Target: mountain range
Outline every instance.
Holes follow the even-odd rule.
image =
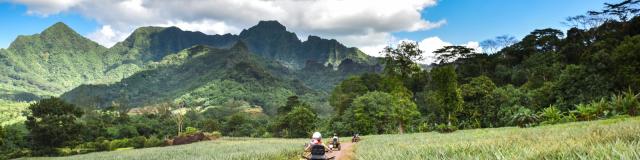
[[[302,97],[321,108],[327,107],[326,97],[336,83],[351,75],[369,72],[377,72],[381,70],[378,59],[367,55],[354,47],[347,47],[335,40],[324,39],[316,36],[309,36],[306,41],[301,41],[295,33],[287,31],[286,27],[276,21],[260,21],[257,25],[244,30],[238,35],[209,35],[199,32],[184,31],[176,27],[142,27],[135,30],[129,37],[110,48],[106,48],[80,35],[63,23],[57,23],[38,34],[27,36],[20,36],[6,49],[0,50],[0,99],[19,101],[30,101],[49,96],[58,96],[77,105],[99,107],[118,105],[130,107],[140,107],[169,102],[187,103],[193,106],[213,106],[234,100],[245,101],[253,105],[262,107],[269,111],[284,103],[286,97],[294,95],[308,95]]]

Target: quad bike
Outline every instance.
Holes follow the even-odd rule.
[[[341,150],[341,146],[340,143],[337,138],[333,138],[332,141],[329,142],[329,147],[332,151],[335,148],[337,148],[337,151],[340,151]]]
[[[352,139],[352,143],[354,143],[360,141],[360,137],[358,136],[354,136]]]
[[[306,160],[335,160],[335,156],[328,157],[326,154],[327,150],[326,152],[325,149],[323,145],[317,145],[317,144],[311,146],[311,155],[307,157],[305,156],[301,156]]]

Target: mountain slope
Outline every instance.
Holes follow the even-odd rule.
[[[302,84],[289,79],[281,78],[288,76],[276,74],[283,74],[282,70],[288,69],[249,53],[245,45],[241,42],[228,49],[219,49],[201,45],[197,45],[166,57],[157,63],[150,66],[151,69],[139,72],[117,83],[108,85],[83,85],[62,95],[65,100],[84,106],[106,107],[111,105],[132,106],[144,106],[167,102],[179,102],[184,101],[191,106],[201,106],[206,107],[218,105],[230,100],[243,100],[255,105],[263,106],[265,110],[270,111],[283,104],[286,97],[297,94],[313,94],[318,95],[322,93],[311,90]]]
[[[102,78],[104,74],[95,71],[102,71],[106,67],[103,54],[107,49],[92,41],[83,37],[62,23],[57,23],[38,34],[27,36],[20,36],[5,50],[0,50],[0,90],[6,90],[6,92],[0,92],[0,97],[12,97],[16,94],[27,93],[41,95],[56,95],[68,90],[81,84],[92,83]]]
[[[376,72],[382,69],[375,58],[365,55],[356,48],[349,48],[334,40],[327,40],[313,35],[303,42],[298,39],[295,33],[290,32],[277,21],[261,21],[257,25],[243,31],[238,35],[207,35],[200,32],[183,31],[175,27],[143,27],[136,30],[126,39],[107,49],[79,35],[62,23],[57,23],[40,34],[19,37],[7,50],[0,50],[0,99],[27,101],[37,99],[43,96],[56,96],[66,93],[62,96],[79,105],[103,107],[116,104],[137,107],[167,102],[184,101],[198,106],[207,105],[219,105],[231,99],[246,101],[252,104],[272,108],[283,103],[287,96],[313,94],[306,99],[324,110],[330,110],[326,102],[326,96],[336,83],[351,75],[369,72]],[[242,52],[227,50],[238,42],[242,42],[239,48],[244,48]],[[231,65],[225,67],[219,66],[223,61]],[[233,53],[238,55],[223,54],[221,53]],[[209,61],[202,60],[208,57]]]

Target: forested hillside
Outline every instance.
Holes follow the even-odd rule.
[[[239,100],[248,102],[253,105],[264,107],[268,111],[274,111],[277,106],[283,105],[287,97],[295,95],[307,95],[304,97],[326,97],[324,92],[316,91],[306,86],[300,81],[296,81],[286,78],[291,76],[289,70],[274,62],[250,53],[242,41],[229,49],[218,49],[201,45],[197,45],[166,57],[162,60],[150,66],[147,70],[139,72],[115,84],[103,85],[82,85],[61,96],[67,101],[82,106],[93,106],[104,108],[114,105],[123,106],[144,106],[167,102],[179,104],[184,102],[187,106],[202,107],[207,107],[219,105],[231,100]],[[320,100],[314,99],[320,105]]]
[[[111,65],[105,59],[104,53],[107,49],[92,41],[81,36],[62,23],[57,23],[39,34],[28,36],[20,36],[5,50],[0,50],[0,91],[0,97],[3,99],[13,99],[27,101],[38,99],[38,96],[48,96],[57,95],[78,85],[85,83],[91,83],[101,81],[108,81],[102,72]]]
[[[487,48],[493,47],[500,48],[496,53],[479,53],[473,49],[462,46],[446,46],[435,51],[437,63],[432,64],[430,70],[422,70],[414,61],[422,58],[417,43],[403,43],[394,48],[386,48],[385,70],[383,74],[367,74],[345,80],[336,87],[331,96],[330,102],[336,112],[332,129],[346,133],[357,132],[368,134],[396,133],[408,130],[413,132],[436,130],[443,132],[449,132],[462,129],[514,126],[528,127],[543,124],[551,124],[583,120],[589,120],[626,115],[638,115],[640,86],[640,19],[637,7],[640,1],[628,0],[613,4],[606,3],[602,10],[591,11],[586,14],[567,18],[567,23],[573,27],[565,32],[551,28],[534,30],[519,41],[512,38],[502,36],[485,42]],[[396,103],[380,101],[380,96],[395,99]]]
[[[136,30],[126,39],[107,49],[81,36],[64,24],[59,22],[37,35],[19,37],[8,49],[0,51],[0,59],[2,67],[1,80],[2,99],[25,101],[37,100],[43,97],[59,95],[81,85],[115,86],[117,82],[139,72],[156,69],[170,59],[176,59],[180,51],[198,45],[203,45],[215,48],[228,48],[240,41],[246,44],[248,52],[262,58],[249,64],[265,63],[277,68],[274,74],[287,81],[294,81],[300,85],[305,85],[326,95],[336,83],[350,75],[365,72],[375,72],[380,70],[377,60],[364,54],[355,48],[348,48],[334,40],[323,39],[311,35],[307,41],[301,42],[294,33],[287,31],[285,27],[276,21],[262,21],[257,25],[246,30],[239,35],[206,35],[200,32],[183,31],[175,27],[143,27]],[[106,93],[98,92],[90,92],[84,96],[92,99],[84,99],[82,105],[102,106],[116,104],[137,107],[144,104],[170,102],[183,95],[171,95],[174,99],[167,97],[157,97],[127,101],[97,96]],[[198,88],[187,84],[181,84],[181,91],[167,91],[163,93],[184,93]],[[206,79],[197,79],[201,83],[227,83]],[[134,92],[134,96],[149,95],[153,93]],[[253,105],[265,105],[266,102],[257,102]],[[319,96],[315,99],[323,99],[327,96]],[[205,71],[213,68],[200,68]],[[247,99],[239,99],[246,101],[256,101]],[[134,81],[132,76],[128,81]]]

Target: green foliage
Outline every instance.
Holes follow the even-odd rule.
[[[438,124],[440,125],[436,125],[435,129],[437,132],[444,133],[448,133],[453,132],[457,130],[458,130],[457,126],[456,126],[449,124]]]
[[[586,67],[582,66],[572,65],[568,65],[561,73],[557,82],[556,81],[553,89],[555,97],[559,103],[559,109],[565,111],[573,109],[573,104],[585,103],[592,100],[601,98],[609,94],[608,90],[610,83],[607,83],[607,80],[603,77],[597,74],[590,73]]]
[[[424,93],[426,104],[424,104],[425,108],[424,110],[431,114],[429,117],[432,117],[434,122],[439,123],[450,123],[453,125],[458,125],[458,117],[459,113],[463,110],[464,101],[462,96],[461,91],[458,87],[457,81],[457,77],[453,66],[447,65],[449,66],[438,67],[433,69],[431,73],[433,80],[431,88],[428,92]]]
[[[32,140],[32,147],[35,155],[51,155],[56,153],[53,148],[73,145],[78,140],[81,128],[81,125],[76,122],[76,119],[82,116],[83,112],[78,108],[71,104],[69,104],[58,98],[50,98],[41,100],[29,106],[29,110],[31,110],[31,114],[27,117],[26,126],[29,131],[29,136]]]
[[[418,47],[418,43],[407,42],[403,42],[395,48],[388,47],[384,49],[383,53],[385,54],[384,65],[385,63],[385,73],[392,76],[396,76],[402,79],[410,78],[416,73],[420,71],[420,67],[418,65],[415,61],[422,60],[422,51]]]
[[[205,133],[205,137],[206,135],[209,139],[214,140],[218,139],[222,137],[222,134],[220,132],[216,131],[208,133]]]
[[[30,155],[31,150],[28,149],[30,145],[29,141],[27,140],[28,132],[24,124],[17,123],[19,124],[14,124],[5,126],[0,128],[0,159],[5,159],[16,158]]]
[[[498,126],[499,120],[499,100],[498,102],[499,94],[494,92],[497,88],[490,78],[485,76],[481,76],[472,79],[470,83],[461,86],[462,96],[464,100],[464,107],[463,111],[464,116],[463,120],[469,122],[479,122],[479,124],[465,127],[466,128],[474,128]]]
[[[413,102],[406,96],[402,96],[397,93],[389,93],[374,91],[363,95],[355,99],[351,106],[342,119],[351,120],[346,122],[350,129],[352,129],[355,133],[368,134],[397,133],[403,133],[407,126],[412,126],[420,115],[414,102]]]
[[[623,89],[628,88],[635,91],[640,90],[639,84],[640,84],[640,45],[640,35],[631,37],[627,37],[622,41],[620,45],[615,48],[610,58],[612,63],[613,73],[615,79],[616,85],[618,89]]]
[[[564,117],[562,112],[555,106],[549,106],[549,107],[542,110],[540,114],[540,120],[543,122],[540,124],[553,124],[560,123]]]
[[[133,147],[134,145],[131,140],[127,138],[122,138],[124,139],[116,139],[109,142],[109,150],[113,151],[121,148],[126,148]]]
[[[639,94],[636,94],[630,90],[623,92],[622,94],[612,95],[610,99],[610,105],[616,110],[621,113],[625,113],[634,116],[638,114],[638,110],[640,109],[640,105]]]
[[[466,47],[464,46],[444,46],[444,47],[433,52],[436,54],[436,59],[438,63],[443,64],[449,63],[458,58],[465,58],[469,57],[474,54],[475,54],[475,49]]]
[[[197,133],[200,132],[197,128],[191,127],[187,127],[185,130],[184,134],[187,135],[192,135]]]
[[[26,116],[23,115],[23,112],[29,111],[28,110],[29,103],[0,100],[0,126],[5,126],[23,122],[26,120]]]
[[[164,144],[164,142],[156,137],[157,136],[152,136],[148,138],[147,138],[144,143],[144,148],[156,147],[163,146]]]
[[[540,120],[539,116],[529,109],[528,108],[520,107],[519,107],[515,113],[512,118],[512,123],[520,127],[524,127],[522,128],[528,127],[532,127],[538,124],[539,120]]]
[[[129,140],[131,141],[133,147],[136,148],[144,148],[145,146],[146,141],[147,139],[143,136],[139,136],[135,137]]]
[[[251,117],[246,113],[239,112],[232,115],[228,117],[223,128],[222,127],[222,131],[226,136],[241,137],[246,137],[262,135],[263,132],[259,132],[267,128],[261,121],[260,117]]]
[[[283,137],[297,138],[308,137],[310,134],[316,127],[318,123],[317,122],[319,119],[315,112],[311,109],[310,105],[304,102],[299,101],[298,96],[292,96],[288,98],[286,105],[279,107],[277,116],[272,119],[271,130],[276,136]]]
[[[288,128],[287,128],[289,131],[290,137],[308,137],[315,127],[316,122],[318,118],[317,117],[315,113],[307,107],[299,106],[294,108],[292,108],[294,109],[285,116],[285,117]],[[287,137],[289,136],[284,136]]]

